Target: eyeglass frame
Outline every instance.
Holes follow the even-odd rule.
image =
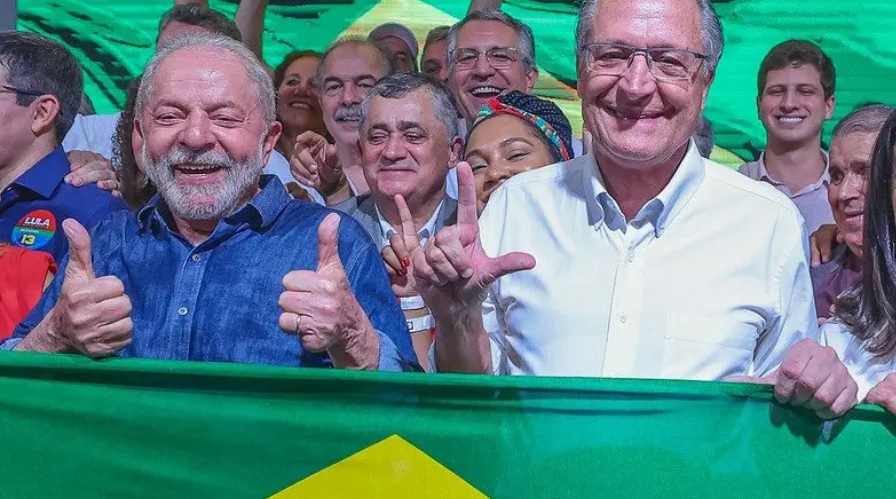
[[[449,62],[451,67],[458,67],[458,63],[455,60],[454,54],[459,51],[463,50],[476,52],[476,56],[469,68],[461,68],[464,69],[473,69],[481,56],[485,55],[487,63],[494,69],[509,69],[513,63],[523,60],[525,64],[525,56],[520,49],[513,47],[492,47],[484,51],[473,48],[455,48],[449,55]],[[495,50],[507,50],[514,54],[515,58],[508,67],[496,67],[489,58],[488,53]]]
[[[580,53],[586,56],[586,51],[595,46],[606,46],[617,47],[632,50],[624,69],[619,74],[602,73],[607,76],[621,76],[630,68],[634,61],[634,57],[639,54],[643,54],[650,73],[657,81],[682,81],[687,80],[695,75],[700,66],[708,59],[708,55],[682,48],[670,47],[641,48],[621,43],[607,42],[591,42],[580,47]],[[651,53],[662,51],[676,51],[688,53],[694,56],[697,63],[688,68],[688,74],[681,78],[673,78],[663,75],[657,75],[654,71]],[[587,59],[584,62],[586,68],[590,71],[595,71],[595,68],[589,67]]]
[[[39,97],[47,94],[46,93],[33,90],[23,89],[18,88],[7,85],[0,85],[0,90],[5,90],[9,93],[19,94],[34,97]]]

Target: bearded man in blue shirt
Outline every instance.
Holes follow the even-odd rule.
[[[62,225],[71,246],[70,258],[37,307],[3,348],[48,352],[78,352],[94,357],[113,355],[165,359],[389,370],[418,369],[408,332],[378,252],[363,229],[354,221],[311,203],[291,200],[277,178],[260,174],[282,130],[275,118],[274,90],[268,73],[245,46],[226,37],[194,34],[177,38],[162,48],[147,65],[136,102],[133,145],[141,167],[160,192],[139,214],[118,213],[88,233],[79,224],[67,219]]]

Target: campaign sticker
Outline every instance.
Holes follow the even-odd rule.
[[[17,245],[25,248],[34,249],[40,248],[46,245],[53,237],[56,231],[57,227],[55,216],[49,210],[36,210],[28,213],[18,221],[12,232],[11,240]]]

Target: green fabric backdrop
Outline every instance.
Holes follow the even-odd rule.
[[[828,134],[836,121],[857,104],[874,101],[896,104],[892,83],[896,74],[896,32],[891,25],[896,16],[896,3],[889,0],[864,0],[860,3],[837,0],[729,0],[714,2],[726,32],[726,49],[708,102],[707,113],[715,128],[717,144],[745,158],[751,158],[764,147],[764,132],[755,112],[756,72],[762,57],[772,45],[789,38],[806,38],[820,44],[834,60],[838,74],[836,116],[825,126]],[[69,0],[19,0],[19,28],[49,35],[65,42],[80,57],[87,75],[88,93],[102,113],[117,110],[123,103],[127,81],[139,72],[152,51],[159,15],[172,4],[164,0],[94,0],[89,2]],[[365,34],[380,22],[395,20],[410,25],[422,44],[427,29],[437,24],[447,24],[463,16],[470,2],[463,0],[272,0],[267,12],[264,45],[264,58],[274,66],[286,52],[295,48],[323,49],[331,41],[345,33]],[[574,40],[575,8],[574,0],[507,0],[503,9],[531,25],[537,40],[537,60],[543,73],[536,92],[557,99],[579,130],[581,126],[579,106],[575,96]],[[236,9],[236,1],[211,0],[211,6],[232,16]]]

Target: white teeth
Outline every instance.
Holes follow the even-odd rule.
[[[795,117],[782,117],[778,118],[778,120],[783,123],[788,124],[796,124],[801,123],[804,119],[805,118]]]
[[[484,94],[499,94],[502,90],[498,88],[490,86],[486,86],[482,87],[478,87],[471,90],[470,93],[474,95],[474,96],[478,96]]]
[[[204,167],[178,167],[179,170],[191,173],[206,173],[215,171],[219,168],[215,166],[208,166]]]

